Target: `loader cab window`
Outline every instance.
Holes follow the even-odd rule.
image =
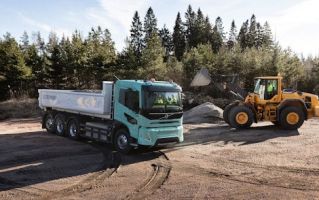
[[[269,100],[273,98],[274,96],[278,94],[278,80],[274,79],[256,79],[255,82],[255,86],[254,93],[258,94],[261,99]]]
[[[120,91],[119,98],[119,102],[131,110],[137,113],[138,111],[139,113],[139,93],[138,91],[134,91],[131,89],[121,89]]]

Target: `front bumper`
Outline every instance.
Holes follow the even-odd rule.
[[[150,146],[154,146],[161,143],[172,142],[182,142],[184,141],[183,132],[183,126],[176,126],[174,127],[167,127],[151,128],[147,128],[143,127],[139,129],[139,131],[138,144],[143,145]]]

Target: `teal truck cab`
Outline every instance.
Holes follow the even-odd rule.
[[[111,142],[118,151],[125,153],[129,152],[132,148],[136,148],[140,145],[147,146],[154,146],[162,143],[183,142],[183,128],[182,124],[183,114],[181,95],[182,90],[180,86],[173,82],[134,80],[119,80],[115,82],[116,83],[104,81],[102,91],[83,91],[61,90],[51,90],[43,89],[39,90],[39,106],[45,110],[42,125],[50,132],[60,135],[67,135],[73,139],[84,137],[104,142]]]

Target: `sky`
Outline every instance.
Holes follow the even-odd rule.
[[[238,31],[243,22],[251,17],[252,13],[256,15],[258,21],[263,24],[266,20],[269,22],[276,40],[282,47],[291,49],[299,55],[308,56],[319,56],[319,1],[317,0],[53,0],[0,0],[0,36],[8,32],[19,40],[25,30],[31,37],[32,33],[40,31],[43,37],[47,38],[48,34],[53,31],[59,36],[70,36],[77,28],[85,37],[92,26],[93,28],[99,25],[103,28],[107,28],[111,33],[117,50],[121,51],[125,45],[125,38],[128,37],[133,15],[136,9],[139,13],[142,20],[148,8],[152,7],[158,20],[158,27],[161,28],[165,24],[172,32],[176,17],[178,11],[183,16],[189,4],[196,10],[200,8],[206,16],[207,14],[213,23],[218,15],[223,19],[225,31],[228,32],[232,20],[235,20]]]

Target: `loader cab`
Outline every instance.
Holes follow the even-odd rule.
[[[279,98],[281,94],[281,77],[258,77],[256,78],[255,79],[255,84],[254,93],[258,95],[260,100],[271,101],[279,101]]]

